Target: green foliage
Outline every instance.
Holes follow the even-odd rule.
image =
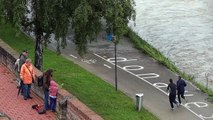
[[[126,31],[128,20],[133,19],[134,21],[135,13],[133,7],[133,0],[53,0],[0,0],[0,21],[4,20],[11,23],[17,27],[24,29],[26,31],[34,32],[36,41],[35,50],[35,65],[38,69],[42,69],[43,59],[43,48],[42,43],[45,47],[49,43],[51,35],[54,35],[54,38],[57,42],[57,51],[60,55],[60,50],[67,45],[66,41],[66,37],[68,29],[71,26],[74,31],[75,36],[75,43],[77,47],[78,53],[82,56],[87,50],[87,43],[93,40],[102,29],[102,25],[106,20],[106,24],[103,28],[109,33],[113,33],[118,41],[120,38]]]
[[[135,12],[133,8],[134,3],[133,0],[53,0],[30,0],[13,0],[0,0],[0,20],[4,19],[7,21],[23,27],[26,31],[34,31],[35,35],[42,36],[44,35],[44,39],[40,38],[38,40],[42,39],[45,46],[50,42],[49,39],[51,34],[55,34],[55,39],[58,43],[57,49],[60,53],[60,47],[64,48],[67,44],[65,39],[69,26],[71,26],[75,33],[75,42],[77,46],[77,49],[80,55],[83,55],[86,51],[88,41],[94,40],[95,36],[102,30],[102,23],[106,22],[105,30],[109,33],[113,33],[119,39],[126,31],[128,20],[135,19]],[[26,13],[30,13],[32,16],[28,19]]]
[[[23,0],[0,0],[0,21],[2,21],[2,19],[6,19],[4,21],[12,23],[14,26],[19,27],[20,27],[23,17],[24,19],[25,11],[25,6],[26,2]]]
[[[54,69],[53,77],[57,82],[62,87],[74,95],[91,109],[102,117],[107,120],[157,120],[157,118],[144,108],[139,112],[135,110],[135,106],[134,101],[119,91],[116,91],[114,87],[98,77],[91,73],[90,73],[79,66],[68,60],[62,57],[57,55],[52,51],[48,49],[44,49],[44,70],[50,68]],[[0,26],[0,38],[2,39],[14,49],[21,53],[22,48],[26,47],[33,48],[34,44],[32,40],[28,38],[22,33],[18,36],[15,36],[15,31],[17,30],[12,29],[10,25],[6,24]],[[32,56],[34,51],[31,49],[29,49],[30,57],[33,58]]]

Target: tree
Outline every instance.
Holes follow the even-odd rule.
[[[126,31],[127,25],[129,20],[134,20],[135,16],[135,12],[133,8],[134,4],[134,0],[0,0],[0,20],[4,19],[8,22],[12,23],[16,27],[18,27],[24,30],[30,31],[34,32],[36,40],[35,51],[35,66],[39,69],[41,69],[43,62],[43,45],[46,46],[49,42],[49,38],[53,33],[57,42],[57,52],[60,53],[60,49],[65,47],[67,45],[66,40],[66,35],[70,25],[74,31],[75,37],[74,41],[79,54],[82,55],[86,53],[87,49],[87,43],[95,39],[98,33],[103,30],[103,24],[104,20],[106,24],[105,26],[107,33],[113,33],[119,39]]]

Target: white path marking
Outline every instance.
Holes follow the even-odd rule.
[[[146,80],[142,78],[127,70],[126,70],[119,66],[116,66],[119,68],[134,76],[140,79],[154,87],[162,92],[167,95],[168,95],[167,92],[166,92],[163,90],[159,88],[154,86],[153,84]],[[198,117],[202,120],[206,120],[205,119],[193,111],[189,108],[187,108],[189,107],[184,105],[185,107],[186,108],[192,113]],[[112,59],[107,59],[107,60],[101,56],[97,54],[94,53],[94,55],[104,60],[109,62],[110,64],[115,65],[112,61],[109,61]],[[125,59],[127,60],[126,57]]]
[[[152,85],[158,88],[165,87],[166,87],[169,85],[165,83],[157,82],[159,83],[155,83]]]
[[[71,54],[69,56],[73,57],[73,58],[77,59],[77,57]]]
[[[186,94],[190,91],[185,90],[185,92],[184,96],[189,97],[195,96],[192,94]]]
[[[187,97],[191,97],[195,95],[193,94],[186,94],[183,96]]]
[[[87,63],[88,64],[92,64],[88,61],[90,60],[85,59],[81,59],[81,61]]]
[[[129,70],[133,71],[145,69],[144,68],[143,66],[134,65],[130,65],[128,66],[124,66],[123,69],[125,70]]]
[[[213,118],[213,114],[211,117],[206,117],[200,114],[199,116],[206,119],[212,119]]]
[[[104,66],[111,69],[113,67],[107,66],[109,65],[104,64]]]
[[[138,59],[129,59],[122,57],[117,57],[117,62],[121,62],[132,61],[136,61]],[[115,62],[115,58],[109,58],[106,60],[103,56],[102,58],[101,56],[102,60],[104,58],[104,60],[108,61],[109,62]],[[97,54],[96,53],[96,55],[97,55]]]
[[[188,105],[194,105],[198,107],[199,108],[203,108],[208,106],[208,104],[204,102],[188,102],[190,103],[186,103],[185,106],[188,106],[189,109],[191,107]]]
[[[145,74],[138,74],[136,75],[144,79],[145,78],[157,78],[161,75],[159,75],[155,73],[149,73]],[[144,76],[144,77],[143,78],[143,76]]]

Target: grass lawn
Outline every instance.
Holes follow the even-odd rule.
[[[145,109],[139,112],[135,111],[135,102],[120,91],[115,91],[114,87],[107,83],[105,81],[77,65],[63,57],[48,49],[44,49],[43,59],[44,63],[43,68],[45,70],[49,68],[53,68],[55,70],[54,74],[54,78],[58,84],[64,84],[63,88],[65,89],[77,97],[81,101],[98,114],[107,120],[159,120],[155,116],[150,113]],[[30,54],[29,53],[29,57],[33,59],[34,57],[34,47],[35,45],[33,41],[18,30],[17,30],[6,24],[0,24],[0,38],[8,44],[14,49],[20,53],[24,49],[28,49]]]

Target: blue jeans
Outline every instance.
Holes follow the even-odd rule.
[[[31,84],[23,84],[23,88],[24,98],[26,99],[30,97],[30,94]]]
[[[44,90],[44,104],[45,110],[49,110],[49,91],[48,90]]]
[[[54,98],[50,97],[50,109],[51,111],[55,111],[56,103],[56,98]]]

